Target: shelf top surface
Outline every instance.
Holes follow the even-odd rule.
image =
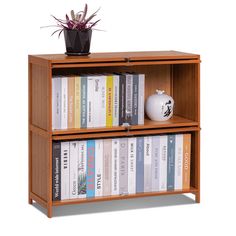
[[[30,59],[34,58],[35,59],[47,61],[52,64],[57,63],[57,64],[64,63],[78,63],[101,62],[116,62],[137,61],[160,60],[199,60],[200,58],[199,54],[194,54],[175,51],[141,51],[137,52],[112,52],[96,53],[92,53],[87,56],[68,56],[64,54],[49,54],[33,55],[29,55]]]

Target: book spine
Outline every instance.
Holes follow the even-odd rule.
[[[100,127],[101,125],[101,121],[100,116],[102,99],[101,101],[101,76],[94,76],[94,80],[93,97],[92,111],[93,121],[93,127]]]
[[[138,123],[139,125],[143,125],[144,123],[144,101],[145,93],[144,95],[145,87],[145,75],[143,74],[139,74],[139,81],[138,98]]]
[[[67,129],[68,127],[68,78],[66,77],[62,77],[61,80],[61,125],[61,129]]]
[[[104,147],[103,154],[103,179],[104,183],[103,190],[103,196],[107,196],[111,195],[111,187],[112,183],[111,178],[111,168],[112,150],[112,140],[110,139],[104,139],[103,142]]]
[[[74,107],[75,91],[75,78],[73,77],[68,77],[68,128],[74,128],[75,124],[74,119]]]
[[[189,189],[190,187],[190,171],[191,153],[191,134],[184,134],[183,141],[183,189]]]
[[[167,189],[167,136],[165,135],[161,136],[160,137],[160,170],[160,179],[159,190],[162,191],[166,191]]]
[[[136,138],[128,138],[128,193],[131,194],[135,194],[136,190]]]
[[[102,127],[106,127],[106,103],[107,105],[106,96],[107,87],[106,84],[106,76],[101,76],[101,99],[100,97],[101,101],[101,109],[99,115],[101,120],[100,121],[100,126]]]
[[[78,141],[71,141],[70,144],[70,170],[69,174],[70,178],[70,199],[77,198],[78,194],[78,157],[77,159],[78,153]]]
[[[118,126],[119,124],[119,76],[115,75],[113,75],[113,96],[114,94],[113,99],[113,126]]]
[[[76,76],[75,79],[75,95],[74,108],[75,114],[74,118],[75,122],[75,128],[80,128],[80,123],[81,119],[80,114],[80,109],[81,103],[80,105],[81,97],[81,78],[78,76]]]
[[[128,143],[127,138],[121,138],[120,141],[120,147],[119,154],[120,152],[119,169],[120,170],[119,177],[120,183],[119,190],[119,194],[128,194],[128,157]]]
[[[54,201],[57,200],[61,200],[61,146],[60,142],[53,142],[52,153],[53,163],[52,161],[52,166],[53,184],[52,182],[53,188],[53,196],[52,200]]]
[[[144,192],[144,138],[142,137],[137,137],[136,144],[136,193],[140,193]]]
[[[78,160],[79,158],[78,169],[78,197],[81,198],[86,198],[87,192],[87,188],[86,183],[87,185],[87,175],[86,177],[87,171],[87,141],[79,141],[79,155]]]
[[[95,140],[88,140],[87,143],[87,198],[90,198],[95,196]]]
[[[133,125],[137,125],[138,123],[138,98],[139,82],[139,78],[138,74],[133,74],[133,87],[132,91],[133,90],[132,94],[133,98],[132,96],[133,103],[131,104],[133,104],[132,109],[132,117],[131,124]]]
[[[93,76],[88,76],[87,79],[87,127],[94,127],[94,97],[95,89],[94,83],[95,85],[95,77]]]
[[[126,99],[125,120],[127,123],[131,124],[132,118],[132,97],[133,91],[132,93],[133,87],[133,75],[131,74],[126,74]]]
[[[61,123],[60,118],[61,120],[61,81],[60,77],[54,77],[52,80],[52,129],[60,129]]]
[[[99,139],[95,141],[95,152],[96,156],[95,157],[95,196],[102,196],[103,194],[103,140],[101,139]]]
[[[106,98],[107,102],[106,107],[106,125],[107,127],[111,127],[113,122],[113,116],[112,118],[113,110],[113,76],[109,76],[111,75],[107,76],[107,89]]]
[[[151,192],[152,190],[152,170],[151,166],[152,154],[152,140],[151,136],[148,136],[144,137],[144,192]]]
[[[69,146],[69,142],[61,142],[61,200],[69,199],[70,197],[70,193],[69,176],[70,170],[69,171],[70,164],[69,166],[70,161],[70,157],[69,155],[70,151]]]
[[[120,102],[119,109],[119,125],[121,125],[126,122],[125,119],[125,113],[126,97],[126,84],[125,77],[126,79],[125,75],[121,74],[123,75],[119,75],[120,86],[119,93],[119,104]]]
[[[167,156],[167,190],[174,190],[175,182],[175,178],[174,180],[175,174],[175,135],[168,135],[168,139]]]
[[[83,76],[81,78],[81,128],[87,128],[87,78]]]
[[[180,190],[182,189],[183,177],[183,171],[182,173],[183,167],[183,136],[182,134],[178,134],[177,136],[176,134],[175,141],[176,141],[175,144],[175,188],[176,190]]]
[[[159,175],[160,157],[160,137],[158,136],[153,136],[152,139],[152,191],[159,191]]]
[[[112,185],[111,194],[114,195],[119,195],[119,139],[112,139],[112,178],[111,176],[112,181]]]

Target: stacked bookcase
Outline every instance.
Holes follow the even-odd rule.
[[[195,195],[195,201],[200,202],[200,55],[171,51],[153,51],[151,52],[128,52],[106,53],[94,53],[87,56],[75,57],[71,57],[63,55],[29,55],[29,201],[30,205],[34,201],[46,208],[48,217],[52,217],[52,211],[53,207],[71,204],[76,204],[100,201],[114,200],[150,196],[157,196],[162,195],[191,193]],[[155,135],[180,134],[186,133],[191,134],[191,159],[190,186],[188,189],[157,192],[148,192],[122,195],[97,197],[80,199],[61,200],[53,201],[53,192],[52,180],[53,176],[52,157],[52,152],[53,142],[58,141],[85,140],[94,139],[132,137]],[[164,90],[173,97],[175,102],[174,115],[170,120],[163,122],[150,121],[146,116],[143,125],[120,126],[110,127],[71,128],[58,130],[52,130],[52,79],[56,76],[65,76],[73,74],[106,73],[113,73],[116,72],[122,73],[132,72],[145,74],[145,99],[152,94],[158,89]]]

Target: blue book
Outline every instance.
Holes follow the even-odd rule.
[[[87,77],[83,76],[81,78],[81,128],[87,128]]]
[[[174,190],[175,182],[174,184],[175,178],[175,135],[168,135],[167,148],[167,190]]]
[[[137,137],[136,146],[136,193],[143,193],[144,191],[144,138],[142,137]]]
[[[87,188],[87,197],[94,197],[95,195],[95,140],[88,140],[87,143],[87,178],[86,184]]]

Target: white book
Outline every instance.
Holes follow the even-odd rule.
[[[86,169],[87,163],[87,141],[79,141],[79,155],[78,172],[78,198],[86,198],[86,175],[87,167]]]
[[[152,154],[152,138],[151,136],[148,136],[144,137],[144,192],[151,192],[152,190],[152,170],[151,166]]]
[[[79,146],[79,142],[77,141],[71,141],[70,144],[70,170],[69,174],[70,178],[70,199],[77,198],[78,196],[78,162]]]
[[[106,77],[108,76],[101,76],[101,99],[100,97],[101,101],[101,106],[99,115],[99,119],[100,127],[106,127],[106,102],[107,104],[106,97],[106,86],[107,88],[106,81]]]
[[[70,147],[69,142],[61,142],[61,200],[69,199],[70,197],[70,185],[69,187],[70,182],[69,179],[70,167],[69,163],[70,159],[69,153],[70,155]]]
[[[177,134],[175,140],[175,185],[174,189],[182,189],[183,175],[183,171],[182,173],[183,167],[183,135],[181,134]]]
[[[97,139],[95,142],[95,196],[102,196],[103,190],[103,140],[101,139]]]
[[[112,191],[111,189],[112,195],[119,195],[119,148],[119,139],[112,139],[112,171],[111,176],[112,174],[111,180],[112,178]]]
[[[91,76],[91,75],[87,77],[87,127],[89,128],[94,127],[94,118],[95,120],[94,111],[94,105],[95,101],[94,97],[95,89],[94,83],[95,84],[94,76]]]
[[[113,75],[113,98],[114,96],[113,103],[113,126],[119,126],[119,76],[117,75]]]
[[[128,193],[131,194],[135,194],[136,192],[136,138],[128,138]]]
[[[165,135],[161,136],[160,137],[160,176],[159,181],[160,179],[159,187],[159,191],[166,191],[167,189],[167,136]]]
[[[144,105],[145,89],[145,75],[143,74],[139,74],[139,80],[138,97],[138,122],[139,126],[140,124],[144,124]]]
[[[61,113],[60,115],[61,109],[61,78],[59,77],[53,77],[52,82],[52,129],[60,129],[61,123],[60,121],[61,117]]]
[[[159,191],[159,187],[160,167],[160,136],[152,136],[152,191]]]
[[[68,78],[66,77],[61,77],[61,129],[67,129],[68,127]]]

